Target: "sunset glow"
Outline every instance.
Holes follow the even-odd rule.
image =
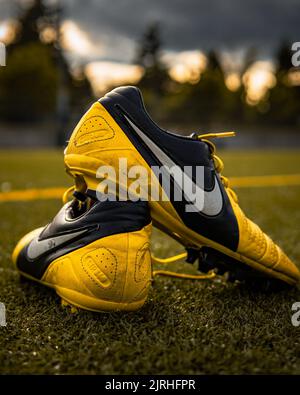
[[[62,24],[61,29],[62,47],[68,52],[82,61],[86,64],[85,70],[96,94],[103,93],[109,86],[128,83],[136,84],[143,75],[143,70],[140,66],[126,63],[121,63],[113,61],[102,60],[106,53],[104,44],[100,42],[94,42],[88,33],[82,29],[80,25],[72,20],[65,20]],[[247,70],[245,74],[241,77],[238,72],[233,71],[232,64],[228,65],[228,61],[224,63],[225,69],[225,82],[228,89],[235,92],[244,83],[247,94],[247,100],[248,104],[255,105],[263,98],[266,92],[276,84],[276,78],[274,74],[274,65],[269,61],[257,61]],[[168,67],[171,78],[180,83],[196,83],[200,80],[201,74],[206,68],[207,60],[205,55],[200,50],[188,50],[190,51],[172,52],[166,52],[162,55],[162,59]],[[14,38],[18,27],[15,21],[11,20],[7,20],[0,23],[0,41],[6,44],[10,43]],[[56,40],[56,31],[52,28],[46,28],[41,34],[41,39],[45,42],[50,42]],[[289,75],[288,83],[292,85],[300,85],[300,73],[296,71]]]
[[[288,76],[288,81],[289,85],[294,86],[300,86],[300,71],[298,70],[294,70],[290,72]]]
[[[169,66],[170,67],[169,71],[170,75],[174,80],[178,82],[183,83],[187,82],[194,83],[198,82],[201,74],[206,66],[206,57],[202,52],[198,51],[184,51],[177,53],[171,53],[165,54],[164,59]]]
[[[87,65],[85,69],[87,76],[91,82],[94,92],[98,95],[102,94],[106,90],[110,87],[114,85],[120,85],[125,83],[134,84],[139,81],[143,74],[143,70],[140,66],[128,64],[124,64],[113,62],[100,61],[96,62],[92,62]]]
[[[96,56],[101,55],[102,49],[100,44],[95,45],[91,40],[88,34],[78,26],[75,22],[70,20],[67,20],[63,22],[61,29],[62,39],[62,45],[65,50],[83,57],[86,56],[90,57],[92,56]]]
[[[254,105],[258,103],[269,89],[275,86],[276,82],[276,78],[274,74],[274,67],[272,63],[267,61],[258,61],[253,64],[246,72],[243,77],[243,82],[245,85],[247,92],[247,100],[248,104]]]
[[[235,91],[239,89],[241,85],[241,81],[240,77],[238,73],[231,73],[227,75],[225,79],[225,82],[228,89],[234,92]]]
[[[5,21],[0,23],[0,41],[4,43],[4,44],[8,44],[13,41],[14,38],[16,33],[17,27],[17,25],[15,21],[11,20],[7,20]]]

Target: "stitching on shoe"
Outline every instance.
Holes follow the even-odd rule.
[[[136,254],[135,261],[135,268],[134,279],[136,283],[142,282],[145,278],[148,272],[148,271],[141,277],[143,278],[138,279],[138,270],[140,266],[139,263],[139,259],[138,261],[139,254],[143,249],[146,250],[145,253],[145,255],[149,253],[149,246],[150,246],[148,242],[145,242],[138,250]]]
[[[88,118],[81,124],[79,129],[75,136],[74,143],[75,147],[79,147],[93,143],[97,141],[103,141],[111,139],[115,137],[115,131],[113,127],[107,122],[105,118],[99,115],[95,115]],[[87,132],[83,132],[82,128],[84,124],[88,122],[93,122],[90,120],[94,118],[100,118],[102,122],[104,125],[98,129],[86,131]],[[86,141],[85,141],[81,143],[80,142],[79,140],[85,136],[91,135],[91,136],[95,134],[98,132],[103,131],[112,132],[112,135],[108,137],[102,136],[104,137],[96,137],[93,139],[92,137]]]
[[[82,259],[84,258],[82,256],[81,261],[81,266],[83,270],[91,281],[99,288],[102,290],[108,290],[112,288],[116,282],[116,275],[118,267],[118,260],[115,254],[109,249],[104,247],[101,247],[94,250],[95,251],[101,249],[103,249],[109,252],[114,258],[115,262],[115,266],[113,275],[113,279],[111,283],[108,287],[103,287],[100,282],[101,281],[98,282],[91,276],[85,267]],[[99,269],[102,271],[100,268]]]

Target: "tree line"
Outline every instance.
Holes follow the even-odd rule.
[[[276,84],[265,92],[262,98],[253,106],[246,101],[247,91],[244,81],[235,91],[230,90],[226,83],[226,74],[218,52],[209,50],[206,54],[207,64],[198,81],[180,83],[171,78],[167,65],[163,60],[163,48],[160,26],[152,23],[138,42],[134,63],[139,65],[145,70],[138,86],[142,89],[146,104],[153,116],[166,123],[196,125],[207,127],[216,123],[241,123],[273,125],[287,125],[300,128],[300,81],[296,85],[291,77],[298,72],[291,64],[291,45],[287,42],[281,44],[274,57],[276,68],[275,72]],[[77,70],[76,76],[70,71],[70,67],[65,57],[61,44],[60,24],[63,17],[63,9],[56,5],[47,5],[41,0],[36,0],[25,9],[19,10],[15,37],[7,48],[7,62],[10,66],[0,68],[0,118],[9,121],[34,121],[49,117],[60,118],[63,126],[70,113],[80,113],[94,100],[90,83],[82,70]],[[245,74],[256,60],[253,51],[248,51],[241,74]]]

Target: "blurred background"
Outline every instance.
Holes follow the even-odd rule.
[[[48,147],[64,145],[77,121],[94,100],[117,85],[132,84],[139,86],[143,93],[148,110],[154,119],[164,127],[186,134],[196,131],[210,131],[237,130],[238,138],[222,140],[224,147],[300,147],[300,68],[292,66],[292,43],[300,40],[300,2],[296,0],[249,0],[241,2],[237,0],[213,0],[207,1],[187,0],[84,0],[12,0],[0,0],[0,41],[6,45],[6,67],[0,67],[0,146],[5,147]]]

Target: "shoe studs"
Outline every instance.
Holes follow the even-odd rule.
[[[78,308],[70,304],[70,303],[63,299],[61,299],[61,306],[64,308],[68,308],[72,314],[75,314],[79,312]]]

